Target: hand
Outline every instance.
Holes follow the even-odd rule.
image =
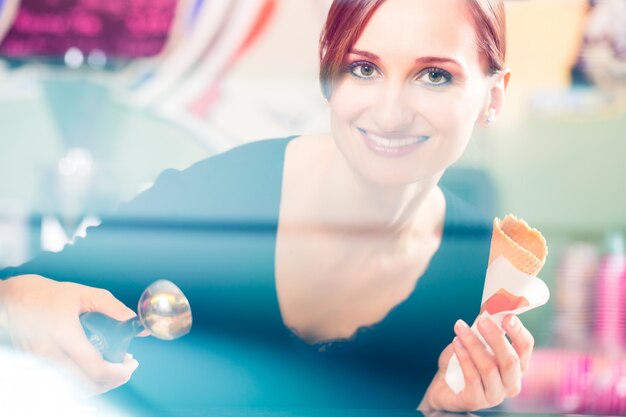
[[[123,363],[115,364],[105,361],[87,339],[79,320],[79,315],[86,312],[97,311],[122,321],[135,317],[135,313],[111,295],[109,291],[67,282],[59,282],[35,275],[23,275],[0,282],[0,329],[5,331],[14,347],[49,359],[67,368],[84,383],[90,392],[101,393],[126,383],[139,364],[129,354]]]
[[[506,398],[515,396],[520,392],[522,375],[528,367],[534,344],[534,338],[515,315],[508,315],[503,321],[503,327],[511,343],[491,319],[486,317],[479,319],[478,329],[493,352],[492,354],[487,348],[465,323],[459,319],[455,326],[456,339],[441,353],[439,360],[439,369],[428,389],[418,409],[422,411],[443,410],[455,412],[460,411],[471,411],[497,406]],[[454,394],[445,381],[445,374],[452,353],[456,353],[465,378],[465,388],[458,394]]]

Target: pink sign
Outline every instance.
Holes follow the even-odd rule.
[[[9,32],[0,45],[0,55],[17,58],[32,56],[63,56],[68,49],[74,47],[87,54],[94,50],[99,50],[111,57],[126,58],[152,56],[160,52],[164,45],[174,16],[177,0],[21,0],[17,15]]]

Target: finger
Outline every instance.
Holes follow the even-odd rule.
[[[452,344],[449,344],[442,352],[439,357],[439,368],[443,369],[447,369],[449,362],[451,357],[454,352],[454,348]]]
[[[124,321],[128,320],[136,316],[135,312],[123,304],[108,291],[103,289],[85,286],[81,286],[82,300],[82,312],[96,311],[104,314],[117,320]]]
[[[80,375],[82,380],[90,394],[101,394],[110,390],[118,387],[128,382],[139,364],[135,359],[127,358],[121,363],[110,363],[103,360],[98,377],[94,378],[93,373],[87,374],[84,369],[77,365],[73,360],[68,358],[69,365],[76,369],[76,373]]]
[[[519,357],[521,371],[524,372],[528,369],[535,341],[532,335],[515,315],[508,315],[503,321],[503,326],[511,341],[512,345]]]
[[[138,365],[137,361],[131,358],[126,359],[122,364],[110,364],[105,361],[105,366],[109,366],[121,369],[116,369],[112,372],[120,375],[115,378],[111,378],[103,380],[95,380],[85,373],[83,369],[75,363],[73,359],[65,355],[63,355],[52,359],[57,368],[65,372],[69,379],[75,382],[82,392],[82,394],[87,396],[101,394],[122,385],[127,382]]]
[[[478,401],[484,397],[484,388],[481,376],[472,359],[469,353],[461,341],[458,337],[453,340],[452,346],[462,369],[465,383],[464,392],[468,398],[472,398]]]
[[[110,367],[97,350],[87,339],[77,316],[55,322],[44,338],[28,338],[24,346],[34,354],[60,364],[71,373],[82,380],[81,385],[90,391],[96,393],[100,393],[126,382],[134,370],[124,368],[119,369]]]
[[[128,380],[138,365],[138,362],[133,359],[129,359],[121,364],[113,364],[104,360],[98,351],[86,338],[78,319],[73,323],[68,325],[67,330],[63,338],[57,340],[66,355],[80,368],[87,378],[97,386],[101,392],[108,390],[123,384]]]
[[[24,350],[25,353],[31,354],[43,359],[47,362],[56,363],[64,363],[67,361],[67,357],[63,351],[58,345],[51,340],[41,340],[40,342],[34,343],[30,346],[28,350]]]
[[[74,361],[65,354],[59,351],[54,355],[49,353],[45,354],[45,360],[54,368],[77,387],[79,387],[82,395],[91,395],[98,394],[102,392],[98,385],[92,381]]]
[[[110,377],[100,380],[95,380],[91,379],[81,371],[82,380],[85,381],[85,385],[88,389],[89,393],[93,395],[97,394],[101,394],[124,384],[128,381],[139,364],[137,361],[131,358],[127,358],[121,363],[113,363],[105,362],[105,367],[111,368],[106,372],[110,375],[115,375],[115,377]]]
[[[28,339],[24,340],[20,347],[21,350],[37,357],[41,359],[44,364],[53,368],[63,375],[70,381],[86,393],[93,394],[103,392],[92,379],[88,377],[84,371],[74,359],[68,356],[61,346],[57,343],[56,339],[52,334],[47,337],[42,339]]]
[[[139,365],[137,360],[130,358],[121,363],[108,363],[108,361],[106,366],[109,368],[109,374],[115,375],[115,378],[111,378],[100,384],[100,393],[102,393],[118,387],[128,382],[132,375]]]
[[[60,349],[58,345],[50,340],[47,342],[45,341],[38,343],[36,348],[28,352],[40,359],[42,365],[48,367],[58,373],[79,390],[81,395],[93,394],[101,392],[99,388],[93,381],[89,379],[80,367]]]
[[[518,394],[521,389],[521,379],[522,373],[518,354],[509,342],[504,334],[489,317],[483,317],[478,322],[479,331],[494,353],[494,356],[497,363],[500,375],[505,391],[505,396],[514,396]]]
[[[484,393],[487,400],[490,404],[499,404],[504,398],[504,387],[494,355],[490,353],[485,345],[471,329],[463,321],[459,320],[455,326],[455,331],[469,354],[480,375],[484,389]]]

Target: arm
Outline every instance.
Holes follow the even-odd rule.
[[[96,393],[104,392],[127,382],[138,365],[137,361],[128,356],[121,364],[113,364],[104,360],[86,338],[79,320],[80,314],[93,311],[99,312],[123,322],[136,314],[102,287],[106,287],[130,300],[127,305],[135,305],[144,281],[132,282],[133,271],[143,268],[144,262],[140,254],[143,234],[125,230],[119,223],[125,218],[125,224],[133,224],[129,218],[145,198],[154,204],[159,195],[158,188],[156,193],[150,193],[128,204],[99,227],[89,229],[88,238],[78,240],[74,245],[68,245],[61,253],[44,253],[33,260],[17,268],[10,268],[0,271],[0,278],[11,277],[0,282],[0,334],[15,348],[54,361],[67,369],[90,391]],[[86,285],[60,281],[75,281]]]
[[[223,300],[254,294],[255,300],[261,290],[273,297],[273,287],[264,287],[263,271],[273,271],[275,224],[278,213],[285,141],[268,141],[207,159],[182,172],[171,170],[162,174],[153,187],[121,207],[115,215],[105,219],[99,227],[89,228],[86,239],[79,239],[59,253],[44,253],[20,267],[0,270],[0,278],[16,277],[0,283],[0,295],[3,305],[10,305],[11,319],[0,321],[14,335],[20,335],[19,345],[24,348],[34,347],[41,353],[46,354],[46,344],[57,350],[67,346],[58,335],[48,331],[42,334],[31,334],[24,330],[42,320],[51,326],[72,333],[72,341],[81,340],[75,358],[85,355],[96,361],[81,329],[76,326],[80,312],[96,310],[117,318],[130,313],[109,295],[82,285],[107,289],[126,305],[135,306],[143,290],[153,281],[163,278],[175,282],[187,296],[192,307],[195,328],[230,331],[240,321],[249,330],[249,316],[259,317],[254,303],[248,302],[244,306],[225,304]],[[92,361],[75,362],[72,358],[70,365],[81,368]],[[261,319],[255,329],[262,334],[265,328]],[[84,285],[49,280],[78,282]],[[7,317],[6,307],[1,316]]]
[[[502,333],[490,319],[484,319],[479,322],[479,331],[489,345],[494,354],[490,352],[464,322],[460,321],[455,325],[456,338],[442,353],[439,360],[439,369],[426,392],[418,410],[426,412],[435,410],[456,411],[472,411],[497,406],[506,398],[515,396],[520,392],[522,375],[528,367],[534,344],[534,339],[518,318],[512,315],[505,318],[503,323],[506,335]],[[465,377],[466,387],[458,394],[454,394],[445,382],[446,369],[453,352],[457,355]]]

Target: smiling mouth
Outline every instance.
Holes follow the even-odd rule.
[[[377,145],[381,147],[397,149],[410,146],[427,141],[431,137],[426,135],[414,136],[399,136],[395,135],[392,137],[387,137],[378,135],[363,129],[357,128],[358,131],[369,138]]]

